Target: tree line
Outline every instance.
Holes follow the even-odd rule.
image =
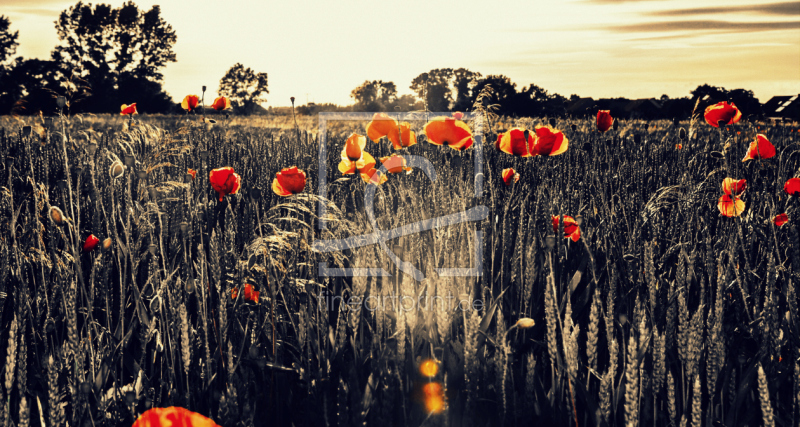
[[[12,33],[10,19],[0,15],[0,114],[52,114],[56,109],[55,99],[62,95],[66,100],[69,113],[116,113],[120,105],[136,102],[141,110],[150,113],[182,112],[180,108],[163,89],[163,69],[168,63],[178,61],[173,48],[177,40],[176,31],[163,19],[159,5],[145,11],[130,0],[117,8],[104,4],[91,5],[79,2],[61,13],[55,23],[58,39],[49,59],[28,59],[14,56],[18,43],[19,31]],[[671,99],[665,94],[654,103],[635,105],[625,98],[589,100],[573,94],[569,98],[546,90],[534,84],[520,87],[505,75],[486,75],[463,68],[441,68],[422,73],[412,80],[410,87],[413,94],[399,95],[395,83],[378,80],[366,81],[351,91],[354,105],[343,107],[332,104],[299,106],[298,112],[311,114],[321,111],[470,111],[482,92],[482,102],[493,107],[498,114],[523,117],[552,116],[579,116],[596,113],[598,109],[609,109],[615,117],[684,118],[690,115],[697,98],[707,96],[713,100],[733,101],[745,115],[761,116],[761,105],[751,91],[743,89],[730,90],[705,84],[698,87],[685,97]],[[236,113],[245,114],[259,112],[268,92],[268,76],[237,63],[221,78],[218,93],[230,99]]]
[[[19,31],[12,32],[10,19],[0,15],[0,114],[51,114],[56,108],[55,98],[64,96],[70,113],[106,113],[119,111],[120,105],[135,102],[145,111],[155,113],[173,113],[180,108],[163,89],[163,68],[169,63],[178,60],[173,48],[177,40],[177,34],[170,24],[165,21],[157,4],[145,12],[130,0],[117,8],[104,4],[91,5],[80,2],[61,12],[55,23],[58,39],[49,59],[14,58],[18,44]],[[254,111],[267,93],[267,74],[256,72],[240,64],[234,64],[220,81],[219,94],[230,98],[235,110],[242,112]]]
[[[664,119],[685,118],[690,116],[698,98],[705,98],[705,102],[727,100],[735,103],[744,115],[761,116],[761,104],[752,91],[743,89],[728,90],[724,88],[704,84],[691,91],[688,97],[674,98],[663,95],[648,106],[635,105],[634,100],[623,98],[589,100],[585,103],[579,103],[585,99],[573,94],[568,98],[556,93],[551,93],[533,83],[520,88],[505,75],[484,75],[462,68],[456,69],[444,68],[422,73],[412,80],[410,88],[415,95],[398,95],[395,83],[378,80],[366,81],[351,91],[351,98],[355,101],[353,106],[344,108],[329,104],[317,106],[316,111],[328,110],[385,111],[467,111],[472,109],[480,94],[489,87],[481,102],[494,106],[498,114],[518,117],[567,116],[582,116],[596,113],[598,109],[610,110],[614,117],[638,117],[648,119]]]

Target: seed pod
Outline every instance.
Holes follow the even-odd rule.
[[[194,293],[196,289],[195,281],[193,278],[189,278],[191,279],[188,279],[185,285],[185,290],[188,294],[192,294]]]
[[[137,172],[137,176],[141,181],[141,179],[145,179],[147,175],[147,172],[144,170],[140,170],[138,171]]]
[[[116,162],[113,162],[110,168],[109,173],[112,179],[117,179],[121,178],[124,174],[125,170],[125,166],[120,162],[118,161],[114,161]]]
[[[50,210],[50,216],[53,222],[57,224],[58,225],[62,225],[64,220],[64,216],[62,211],[58,207],[52,206]]]
[[[135,158],[133,155],[129,155],[127,153],[124,157],[124,164],[128,167],[133,167],[135,163]]]
[[[687,135],[686,136],[686,131],[684,128],[680,128],[678,134],[678,135],[681,140],[685,140]]]

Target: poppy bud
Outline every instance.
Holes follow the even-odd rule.
[[[83,245],[83,250],[86,252],[90,252],[96,247],[99,242],[98,238],[92,234],[90,234],[85,241]]]
[[[290,97],[291,102],[294,107],[295,97],[291,96],[293,97]]]
[[[257,200],[261,198],[261,190],[257,188],[251,188],[249,192],[250,198],[254,200]]]
[[[202,87],[202,92],[205,92],[207,88],[204,84]]]
[[[110,238],[105,238],[102,243],[102,247],[103,251],[106,251],[110,249],[112,245],[112,239]]]
[[[123,164],[118,161],[114,161],[116,162],[113,162],[110,168],[109,173],[112,179],[118,179],[122,177],[124,175],[125,167]]]
[[[144,170],[141,170],[137,171],[137,177],[140,179],[145,179],[147,174],[148,173]]]
[[[686,131],[684,128],[680,128],[678,134],[678,135],[681,140],[685,140],[686,138]]]
[[[56,103],[59,108],[64,108],[66,105],[66,98],[63,96],[58,96],[56,99]]]
[[[619,120],[615,120],[613,123],[612,127],[614,131],[617,131],[619,127]]]
[[[186,233],[186,232],[188,229],[188,223],[184,221],[180,223],[180,226],[179,226],[182,233]]]
[[[521,329],[526,329],[534,326],[535,325],[535,321],[533,319],[529,318],[522,318],[517,321],[516,326],[517,327]]]
[[[190,294],[194,293],[196,289],[195,280],[191,278],[186,282],[185,287],[186,292]]]
[[[135,163],[135,157],[132,155],[127,155],[127,153],[124,157],[124,164],[128,167],[133,167]]]
[[[53,206],[50,210],[50,216],[53,222],[59,225],[63,224],[64,218],[63,213],[60,209],[60,208]]]
[[[148,248],[151,255],[155,256],[157,253],[158,248],[156,244],[151,243]]]
[[[89,155],[94,155],[98,147],[96,143],[92,142],[87,145],[87,151]]]
[[[549,249],[553,249],[555,245],[555,236],[553,235],[547,235],[545,240],[546,242],[546,247]]]
[[[160,303],[159,298],[153,298],[150,302],[150,309],[153,314],[158,313],[160,308]]]
[[[80,390],[82,394],[87,395],[92,391],[92,386],[90,382],[86,381],[80,384]]]

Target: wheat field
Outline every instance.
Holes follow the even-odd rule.
[[[364,210],[364,195],[371,183],[338,173],[339,153],[352,131],[364,134],[366,123],[342,123],[327,127],[326,197],[319,196],[319,128],[315,117],[226,118],[209,125],[184,116],[0,118],[0,374],[0,426],[129,426],[148,408],[178,406],[203,414],[222,426],[296,425],[523,426],[534,424],[560,426],[796,426],[800,421],[800,345],[797,290],[800,271],[799,201],[784,191],[784,182],[800,173],[798,124],[740,123],[716,130],[697,116],[682,122],[625,120],[606,133],[598,133],[593,118],[545,119],[499,117],[479,110],[485,127],[481,147],[482,197],[473,196],[475,148],[460,152],[421,141],[403,152],[427,158],[436,167],[436,182],[419,172],[393,175],[375,190],[375,222],[382,231],[486,205],[486,219],[409,234],[386,242],[394,254],[426,274],[421,282],[400,271],[378,245],[331,252],[317,251],[313,242],[370,233],[374,228]],[[513,127],[532,128],[550,122],[569,138],[569,149],[559,157],[515,157],[496,150],[497,135]],[[731,218],[720,215],[717,204],[725,177],[747,180],[744,214]],[[351,297],[392,297],[429,297],[425,308],[369,310],[349,302]],[[308,179],[303,193],[280,198],[270,188],[276,173],[292,165],[304,170]],[[208,180],[210,170],[229,165],[241,176],[241,190],[219,201]],[[321,264],[337,268],[382,268],[393,274],[385,277],[326,277],[318,273]],[[765,134],[778,150],[774,158],[741,162],[756,133]],[[436,268],[470,268],[482,247],[481,276],[438,277]],[[578,241],[561,238],[566,220],[554,230],[551,217],[574,216],[581,231]],[[386,140],[366,146],[375,158],[395,152]],[[500,172],[507,167],[519,172],[519,182],[506,186]],[[771,219],[786,212],[789,222],[778,227]],[[83,248],[89,234],[97,237],[95,249]]]

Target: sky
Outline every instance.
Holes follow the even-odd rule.
[[[408,85],[415,76],[435,68],[465,68],[485,74],[505,74],[520,88],[531,83],[564,96],[649,98],[686,96],[700,84],[752,90],[762,103],[777,95],[800,94],[800,1],[774,2],[767,0],[500,0],[321,1],[205,0],[141,0],[134,2],[144,11],[156,4],[161,6],[162,16],[177,32],[176,61],[163,68],[165,90],[177,101],[207,85],[213,97],[225,72],[237,62],[268,75],[269,92],[265,106],[287,106],[292,95],[298,102],[351,104],[350,92],[366,80],[394,81],[400,94],[412,93]],[[20,30],[18,55],[28,58],[48,58],[58,39],[53,25],[59,14],[77,1],[41,0],[0,0],[0,13],[10,18],[12,31]],[[102,2],[118,7],[124,2],[116,0]]]

